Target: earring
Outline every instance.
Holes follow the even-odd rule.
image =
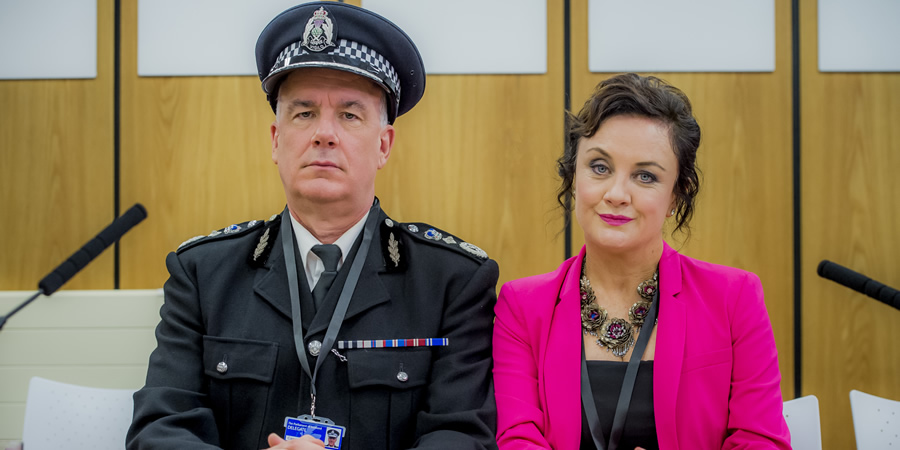
[[[670,215],[670,217],[675,215],[676,211],[674,208],[670,211],[669,217]]]

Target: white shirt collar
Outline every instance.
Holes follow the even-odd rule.
[[[301,224],[296,220],[292,214],[289,214],[297,244],[309,285],[310,289],[313,288],[324,270],[324,265],[319,257],[311,250],[314,245],[323,244],[317,239]],[[361,219],[334,242],[341,250],[341,257],[338,264],[338,269],[340,269],[346,257],[350,252],[353,245],[365,225],[369,212],[367,212]]]

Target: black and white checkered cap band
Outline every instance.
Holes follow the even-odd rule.
[[[375,76],[383,82],[392,90],[399,102],[400,92],[400,84],[398,74],[390,63],[382,55],[362,44],[344,39],[340,39],[337,46],[321,54],[346,58],[353,61],[367,63],[370,76]],[[270,76],[275,72],[285,67],[285,59],[299,56],[312,54],[303,47],[300,42],[296,42],[284,49],[279,55],[270,72]]]

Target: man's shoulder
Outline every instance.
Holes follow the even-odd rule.
[[[208,251],[215,251],[220,250],[227,251],[233,245],[246,245],[246,241],[253,241],[256,247],[250,256],[251,260],[255,257],[264,260],[262,253],[268,253],[271,249],[281,216],[276,214],[265,220],[253,220],[232,224],[226,227],[213,231],[206,235],[199,235],[186,240],[177,248],[176,253],[180,255],[192,250],[201,248]]]
[[[386,268],[390,271],[403,270],[410,264],[416,264],[433,261],[415,261],[414,258],[432,258],[458,260],[467,260],[479,265],[489,261],[489,255],[478,246],[435,226],[421,222],[399,222],[385,216],[380,225],[381,242]]]
[[[466,266],[475,267],[491,261],[488,254],[480,247],[433,225],[421,222],[398,222],[382,213],[378,229],[385,269],[389,272],[402,272],[411,266],[439,263],[462,267]],[[182,243],[175,252],[179,255],[191,253],[204,260],[211,254],[241,252],[249,253],[248,260],[252,266],[260,267],[264,265],[279,233],[281,214],[275,214],[267,220],[254,220],[230,225],[205,235],[196,236]]]

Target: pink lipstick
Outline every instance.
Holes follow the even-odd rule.
[[[600,217],[603,221],[612,226],[620,226],[628,223],[634,219],[625,216],[606,214],[601,214]]]

